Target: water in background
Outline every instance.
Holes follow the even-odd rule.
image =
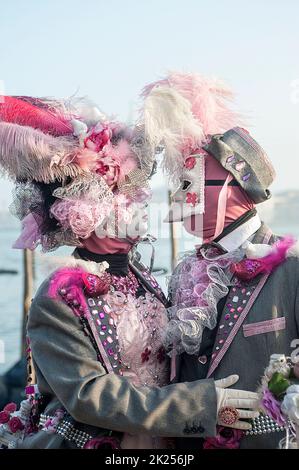
[[[19,236],[19,226],[15,223],[10,227],[11,223],[5,224],[0,221],[0,269],[15,270],[19,272],[15,275],[5,274],[0,276],[0,376],[20,358],[21,341],[22,301],[23,287],[22,258],[23,254],[21,250],[15,250],[11,248],[13,241]],[[53,256],[65,256],[72,252],[72,248],[61,248],[55,252],[45,255],[36,252],[36,273],[35,288],[37,288],[42,281],[49,273],[49,260],[53,259]],[[170,273],[170,246],[169,239],[164,238],[159,240],[155,244],[155,267],[168,269],[168,276]],[[299,237],[299,225],[287,226],[276,226],[272,224],[272,227],[275,232],[281,234],[293,234]],[[185,236],[179,243],[179,249],[182,251],[192,248],[192,237]],[[141,246],[140,251],[142,252],[144,261],[149,264],[152,249],[148,246]],[[165,291],[167,282],[166,277],[161,275],[157,278]],[[5,358],[1,353],[4,345]]]

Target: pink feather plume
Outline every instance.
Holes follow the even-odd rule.
[[[282,263],[285,259],[287,255],[287,251],[295,244],[295,240],[292,236],[287,236],[280,240],[275,243],[272,250],[269,254],[259,260],[262,262],[264,272],[270,272]]]
[[[233,273],[241,280],[248,281],[260,274],[265,273],[269,274],[282,263],[284,262],[287,256],[289,248],[292,248],[295,243],[295,239],[292,237],[285,237],[274,244],[271,248],[271,252],[267,255],[261,258],[255,259],[245,258],[241,261],[237,263],[233,263],[230,268]]]
[[[205,77],[196,73],[191,73],[171,72],[166,78],[150,84],[143,89],[142,96],[146,97],[156,85],[172,87],[191,103],[192,112],[195,117],[202,127],[205,135],[211,135],[225,132],[231,128],[242,124],[240,115],[232,109],[232,103],[234,96],[233,92],[221,81],[217,79]]]
[[[78,305],[86,306],[86,301],[83,289],[84,285],[83,278],[83,274],[86,272],[81,268],[63,268],[55,272],[50,282],[48,293],[49,297],[58,300],[62,300],[61,296],[60,291],[64,289],[67,290],[68,295],[74,300],[78,302]],[[78,311],[79,310],[72,306],[72,310],[79,316],[83,313]]]
[[[62,114],[64,113],[56,111],[52,108],[51,110],[44,107],[34,105],[30,102],[24,99],[21,99],[9,96],[2,96],[0,102],[0,120],[5,122],[17,124],[24,126],[28,126],[42,131],[45,133],[56,136],[72,135],[73,129],[69,118]]]

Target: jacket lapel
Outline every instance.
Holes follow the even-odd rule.
[[[265,274],[256,278],[249,283],[241,283],[238,279],[233,278],[231,288],[223,310],[219,324],[215,341],[209,369],[207,377],[211,376],[228,350],[244,321],[249,313],[252,306],[266,282],[269,275]],[[255,236],[252,243],[260,243],[271,244],[272,232],[263,224]]]
[[[207,377],[211,376],[221,361],[246,318],[251,308],[263,287],[269,275],[267,274],[261,277],[257,280],[249,285],[239,284],[231,288],[222,314],[217,333],[211,360],[211,362]]]

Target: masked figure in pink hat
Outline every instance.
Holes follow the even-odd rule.
[[[172,203],[166,221],[171,223],[181,221],[187,231],[199,239],[193,254],[186,255],[176,268],[169,282],[169,321],[164,346],[170,350],[173,383],[238,374],[238,388],[256,391],[272,353],[291,355],[291,341],[298,338],[299,311],[298,296],[299,275],[298,250],[293,247],[295,240],[291,237],[280,239],[261,221],[256,210],[256,205],[271,198],[269,188],[275,176],[273,166],[262,148],[240,124],[240,118],[232,111],[228,100],[232,95],[220,82],[192,74],[171,73],[168,77],[145,88],[142,120],[147,138],[154,150],[156,146],[164,146],[164,166],[168,175],[179,187],[172,194]],[[239,429],[234,425],[240,414],[231,406],[221,408],[218,413],[217,437],[209,439],[177,439],[178,448],[275,448],[286,431],[287,421],[283,422],[266,406],[260,416],[250,421],[252,430]]]
[[[23,230],[14,247],[34,250],[39,244],[45,252],[67,245],[76,247],[73,255],[45,280],[34,297],[28,319],[29,378],[26,398],[18,411],[13,403],[0,412],[0,444],[5,447],[30,448],[163,448],[170,446],[169,437],[183,437],[191,428],[193,436],[212,436],[216,434],[217,408],[229,399],[236,403],[241,397],[252,410],[256,403],[256,393],[226,389],[238,379],[234,376],[217,382],[212,379],[169,385],[169,363],[163,343],[168,321],[165,298],[150,270],[142,264],[135,248],[138,241],[143,238],[147,230],[145,206],[150,195],[148,183],[155,163],[147,149],[143,129],[132,129],[106,118],[95,108],[80,100],[75,103],[25,97],[2,97],[0,105],[0,165],[16,184],[14,211],[22,220]]]

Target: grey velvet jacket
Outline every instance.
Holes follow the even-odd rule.
[[[47,397],[48,403],[43,413],[52,416],[56,409],[63,407],[69,414],[77,427],[93,436],[101,435],[105,429],[133,434],[146,433],[152,436],[180,437],[185,436],[215,436],[217,402],[214,381],[210,379],[174,384],[162,388],[154,387],[136,387],[126,378],[113,373],[108,373],[99,361],[94,347],[89,337],[85,335],[79,320],[68,306],[62,302],[51,299],[47,295],[49,284],[47,279],[39,289],[33,301],[29,315],[28,329],[33,359],[36,370],[38,387],[41,394]],[[74,444],[65,440],[63,437],[40,430],[35,434],[18,443],[17,448],[75,448]]]
[[[257,280],[241,286],[232,286],[219,320],[213,350],[208,358],[208,372],[202,357],[183,354],[176,359],[176,381],[189,381],[202,379],[207,377],[217,379],[225,377],[231,374],[238,374],[240,378],[233,388],[256,391],[271,355],[277,353],[289,355],[295,350],[291,346],[292,341],[299,337],[299,260],[297,256],[287,258],[270,276],[259,276]],[[241,442],[241,448],[277,448],[279,441],[285,434],[281,432],[275,432],[254,436],[246,436]],[[196,448],[200,445],[198,439],[178,439],[178,446],[184,448]],[[252,243],[262,243],[265,236],[269,229],[263,224]],[[239,315],[236,305],[243,305],[243,301],[246,306]],[[272,243],[278,238],[272,235],[268,244]],[[226,328],[228,334],[224,335]],[[230,313],[233,308],[234,312]]]

